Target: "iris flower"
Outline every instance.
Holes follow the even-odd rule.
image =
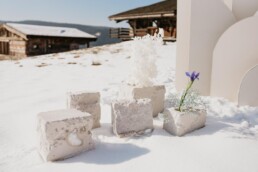
[[[187,77],[191,78],[190,79],[190,82],[189,82],[187,87],[181,98],[178,110],[181,111],[182,111],[182,107],[184,102],[187,95],[195,80],[197,79],[199,80],[200,73],[198,71],[198,73],[194,71],[191,73],[192,72],[187,72],[185,73]]]
[[[191,72],[186,72],[186,76],[189,77],[192,82],[194,82],[197,78],[199,81],[199,77],[200,73],[196,73],[194,70],[191,74]]]

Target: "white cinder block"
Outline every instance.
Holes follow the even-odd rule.
[[[93,123],[92,117],[90,114],[73,109],[69,109],[65,110],[59,110],[55,111],[45,112],[38,114],[38,131],[40,142],[39,151],[44,160],[49,161],[61,160],[68,158],[85,151],[90,150],[94,148],[94,144],[92,138],[91,130]]]
[[[152,115],[153,113],[152,109],[151,100],[149,99],[140,99],[136,100],[122,100],[112,103],[112,121],[113,131],[117,136],[122,137],[132,136],[136,134],[140,134],[149,129],[153,129],[153,119]]]
[[[159,85],[147,87],[139,87],[127,85],[123,85],[120,90],[119,95],[120,98],[125,99],[129,98],[130,99],[141,99],[146,98],[151,99],[151,103],[153,107],[153,117],[155,117],[161,112],[163,112],[164,108],[164,104],[165,94],[166,90],[164,85]]]
[[[181,112],[177,111],[173,108],[169,108],[164,111],[164,113],[167,119],[164,123],[163,128],[168,132],[173,135],[180,136],[182,136],[190,132],[203,127],[205,126],[206,118],[206,111],[185,112]]]
[[[76,109],[80,111],[90,113],[93,117],[93,129],[96,128],[100,127],[101,110],[100,103],[100,93],[98,92],[78,92],[74,93],[69,93],[68,96],[68,108],[75,109]]]

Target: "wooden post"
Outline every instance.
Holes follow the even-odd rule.
[[[2,42],[2,54],[5,54],[5,49],[4,42]]]
[[[7,54],[7,45],[5,41],[4,44],[4,54]]]
[[[9,55],[9,42],[7,42],[6,45],[7,50],[6,54]]]
[[[136,20],[130,20],[129,23],[133,30],[133,36],[136,36]]]
[[[44,49],[44,53],[48,53],[48,39],[46,39],[45,42]]]
[[[1,42],[1,54],[4,54],[4,42]]]
[[[2,54],[2,42],[0,42],[0,54]]]
[[[88,41],[87,43],[87,48],[91,47],[90,46],[90,43]]]

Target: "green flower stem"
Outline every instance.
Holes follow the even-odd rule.
[[[195,81],[190,81],[185,92],[184,93],[181,98],[178,110],[181,112],[182,109],[181,109],[184,102],[187,94],[188,94],[188,92],[192,86],[194,82]]]

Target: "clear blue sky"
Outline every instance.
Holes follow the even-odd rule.
[[[117,24],[113,21],[108,21],[108,16],[134,8],[155,3],[161,0],[0,0],[0,20],[9,20],[13,21],[28,20],[37,20],[57,22],[73,23],[82,24],[102,26],[115,26],[113,27],[122,26],[127,26],[126,23]]]

